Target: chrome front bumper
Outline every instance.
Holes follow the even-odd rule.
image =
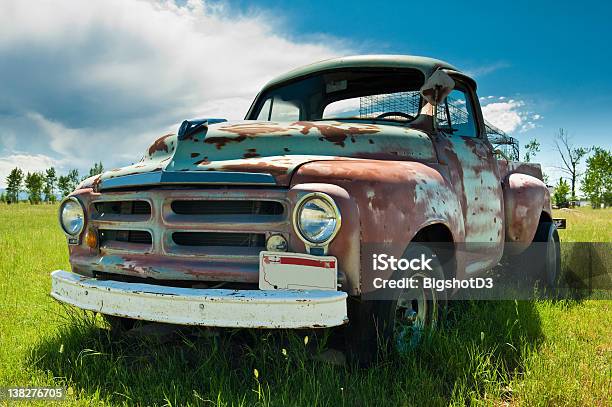
[[[185,288],[136,283],[129,283],[85,277],[61,269],[51,272],[52,282],[51,296],[60,301],[80,308],[105,314],[144,320],[176,324],[242,328],[297,328],[330,327],[341,325],[348,322],[346,301],[347,293],[339,291],[307,290],[242,290]]]

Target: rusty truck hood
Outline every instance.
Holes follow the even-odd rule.
[[[189,184],[224,183],[247,184],[269,183],[281,186],[289,185],[292,173],[302,164],[314,161],[370,159],[434,162],[435,155],[431,141],[425,133],[402,126],[365,123],[352,123],[329,121],[278,123],[274,122],[242,121],[213,124],[180,140],[175,134],[168,134],[156,140],[149,148],[141,161],[129,166],[108,171],[98,176],[85,180],[81,187],[102,185],[102,189],[130,185],[118,181],[139,179],[141,183],[158,183]],[[159,182],[164,176],[167,182]]]

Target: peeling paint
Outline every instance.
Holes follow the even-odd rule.
[[[149,156],[153,156],[157,151],[162,151],[167,153],[169,152],[169,148],[167,144],[166,143],[166,139],[170,138],[173,134],[168,134],[159,138],[149,147],[148,152]]]
[[[150,244],[120,241],[92,250],[83,244],[70,246],[70,260],[74,269],[136,278],[193,283],[238,283],[255,287],[258,280],[257,258],[261,246],[190,247],[175,244],[172,233],[195,232],[256,235],[261,240],[273,233],[286,237],[290,251],[305,252],[305,247],[292,226],[290,214],[301,196],[309,192],[324,192],[334,199],[342,214],[342,227],[330,245],[328,254],[337,257],[340,272],[347,277],[341,289],[352,295],[362,294],[369,264],[368,246],[381,245],[390,254],[400,256],[419,232],[428,227],[439,228],[456,243],[486,244],[488,249],[456,252],[453,270],[458,278],[482,272],[499,261],[507,242],[528,244],[532,239],[542,212],[550,214],[550,196],[542,180],[541,168],[537,165],[496,160],[487,139],[434,132],[433,126],[420,123],[410,127],[406,125],[324,120],[280,122],[246,121],[213,123],[181,140],[169,133],[151,144],[141,162],[86,179],[75,193],[86,207],[105,200],[146,200],[152,207],[150,218],[142,219],[123,214],[115,218],[86,220],[99,229],[148,231],[151,236]],[[236,174],[236,182],[224,186],[192,183],[132,191],[104,190],[105,180],[130,175],[163,172],[185,178],[193,172],[205,171]],[[259,201],[274,201],[283,204],[283,215],[235,215],[224,213],[208,215],[179,215],[172,210],[173,200]],[[270,185],[245,186],[247,174],[269,174]],[[227,297],[246,298],[243,293],[228,293]],[[426,117],[431,108],[430,104],[422,109]]]

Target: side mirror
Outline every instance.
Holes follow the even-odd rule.
[[[455,82],[447,73],[440,69],[438,69],[428,78],[420,90],[421,94],[427,102],[434,106],[436,106],[444,100],[451,92],[455,86]]]

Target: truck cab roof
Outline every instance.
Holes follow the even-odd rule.
[[[426,78],[438,69],[447,69],[453,71],[460,72],[456,67],[443,61],[427,57],[404,55],[358,55],[327,59],[297,68],[279,76],[273,79],[264,86],[264,90],[272,87],[317,73],[339,69],[350,69],[369,68],[382,69],[387,68],[394,69],[416,69],[422,72]]]

